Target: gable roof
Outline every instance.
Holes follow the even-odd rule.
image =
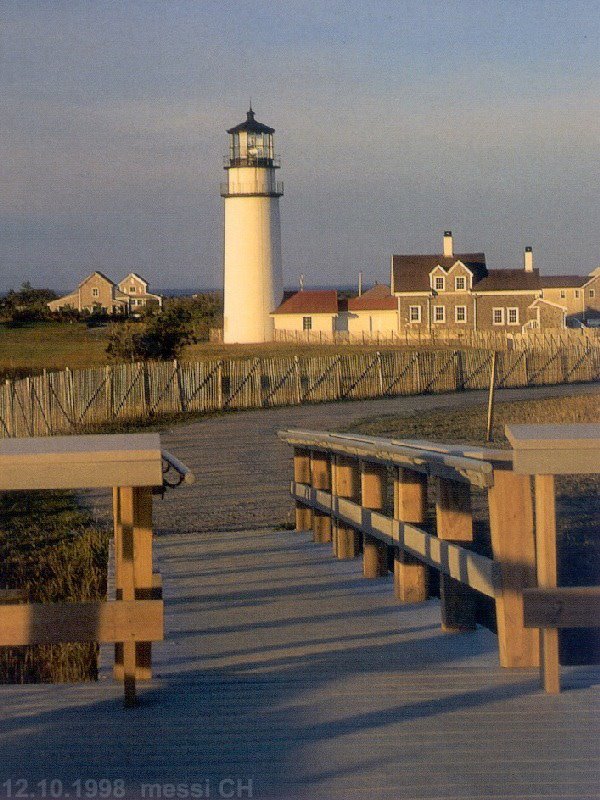
[[[564,275],[562,276],[544,276],[540,278],[540,283],[542,288],[579,288],[589,281],[589,276]]]
[[[497,291],[539,291],[541,287],[538,268],[528,273],[523,269],[514,269],[499,269],[489,270],[488,275],[476,285],[476,292]]]
[[[97,270],[91,273],[82,281],[78,284],[78,288],[82,287],[89,279],[96,275],[98,275],[112,286],[115,285],[111,279],[101,272]]]
[[[389,286],[382,284],[378,284],[359,296],[348,300],[348,310],[352,311],[365,310],[397,310],[397,299],[391,294]]]
[[[141,276],[137,273],[133,272],[129,272],[122,280],[118,282],[121,283],[125,282],[128,278],[133,277],[137,278],[138,280],[147,285],[148,285],[148,281],[146,280]]]
[[[431,288],[430,284],[429,273],[438,265],[448,271],[459,261],[469,268],[473,274],[473,284],[477,283],[487,275],[484,253],[465,253],[446,257],[439,254],[417,255],[392,255],[392,267],[394,292],[427,291]]]
[[[330,313],[334,314],[338,313],[338,295],[337,290],[303,290],[294,293],[280,304],[272,313],[277,314],[308,313]]]

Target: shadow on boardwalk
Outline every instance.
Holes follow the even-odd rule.
[[[26,778],[32,784],[55,777],[66,786],[79,779],[126,780],[131,797],[140,797],[143,783],[180,784],[180,789],[208,781],[215,798],[222,779],[252,780],[254,798],[312,798],[593,797],[598,783],[598,697],[594,687],[600,675],[597,670],[570,670],[566,679],[571,689],[556,699],[539,692],[537,671],[502,671],[497,667],[496,638],[484,629],[467,635],[444,635],[439,630],[439,608],[435,599],[421,606],[398,606],[387,579],[368,581],[359,576],[359,563],[332,560],[328,546],[311,545],[306,534],[237,531],[214,540],[209,533],[161,538],[158,552],[166,582],[168,640],[156,648],[156,679],[143,690],[140,707],[128,712],[121,709],[118,688],[107,680],[96,686],[2,687],[3,706],[11,715],[3,723],[3,775]]]

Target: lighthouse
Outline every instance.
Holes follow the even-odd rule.
[[[229,138],[229,151],[224,163],[227,179],[220,189],[224,200],[224,343],[255,343],[273,340],[273,321],[269,314],[281,303],[283,292],[279,199],[283,194],[283,183],[276,181],[276,169],[280,166],[274,152],[273,139],[274,129],[257,121],[251,106],[245,121],[227,131]]]

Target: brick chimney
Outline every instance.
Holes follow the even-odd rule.
[[[453,257],[453,240],[451,231],[445,231],[443,238],[443,257]]]
[[[533,254],[531,246],[526,246],[524,253],[524,268],[525,272],[533,272]]]

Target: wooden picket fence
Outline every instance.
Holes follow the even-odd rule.
[[[280,357],[239,360],[217,360],[191,363],[178,361],[122,364],[98,368],[53,372],[18,380],[8,380],[0,388],[0,437],[39,436],[85,432],[105,423],[142,421],[174,413],[194,413],[302,404],[302,403],[480,389],[488,387],[493,351],[472,349],[458,350],[435,350],[395,351],[308,357]],[[600,344],[587,339],[583,344],[562,348],[500,351],[497,355],[496,385],[500,388],[592,381],[600,379]]]
[[[585,346],[589,341],[600,343],[600,330],[591,328],[538,330],[534,329],[512,333],[492,330],[480,331],[454,329],[425,331],[407,328],[399,333],[395,331],[370,333],[366,331],[355,333],[345,331],[275,330],[275,342],[329,345],[387,345],[423,348],[436,348],[449,346],[459,349],[473,348],[478,349],[493,349],[499,351],[515,349],[530,349],[534,348],[551,349],[581,345]]]

